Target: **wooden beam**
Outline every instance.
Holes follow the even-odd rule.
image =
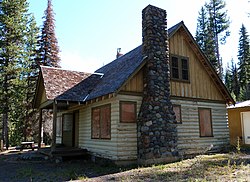
[[[51,152],[51,154],[54,150],[55,152],[56,146],[56,129],[57,115],[57,103],[54,99],[53,106],[53,122],[52,137]]]
[[[42,138],[41,140],[42,135],[42,131],[43,133],[42,128],[42,109],[39,109],[39,129],[38,144],[38,149],[42,148],[41,147]]]

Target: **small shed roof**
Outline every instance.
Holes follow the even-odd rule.
[[[245,101],[237,103],[234,105],[229,106],[228,109],[240,108],[245,107],[250,107],[250,100],[246,100],[248,101]]]

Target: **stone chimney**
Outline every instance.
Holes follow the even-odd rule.
[[[146,69],[144,75],[144,83],[143,98],[141,108],[138,117],[138,162],[142,164],[147,164],[167,162],[171,162],[178,159],[177,142],[177,131],[175,117],[172,104],[170,101],[170,83],[169,79],[170,75],[169,68],[169,53],[167,28],[166,11],[162,9],[149,5],[142,12],[142,25],[143,47],[142,53],[147,59]]]

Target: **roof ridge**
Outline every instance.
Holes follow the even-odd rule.
[[[83,73],[94,74],[94,73],[87,72],[74,70],[70,70],[68,69],[55,67],[45,66],[40,65],[41,68],[51,69],[58,70],[66,71],[73,72]]]

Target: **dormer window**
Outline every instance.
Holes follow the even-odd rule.
[[[175,80],[184,81],[189,81],[189,59],[186,57],[174,55],[171,55],[170,57],[171,73],[171,79]]]

